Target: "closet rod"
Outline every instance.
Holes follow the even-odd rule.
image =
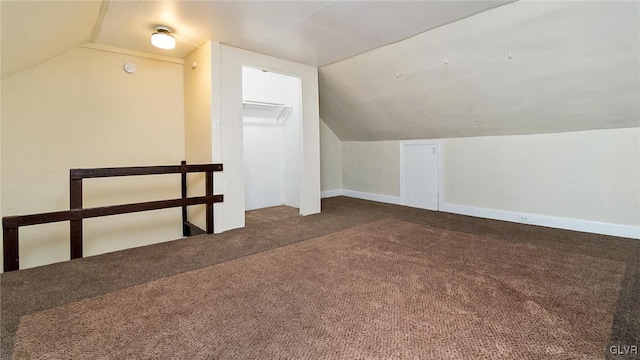
[[[273,107],[284,107],[285,105],[286,104],[272,103],[268,102],[252,101],[245,100],[244,102],[243,100],[243,104],[248,105],[266,106]]]

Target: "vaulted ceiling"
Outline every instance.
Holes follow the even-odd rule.
[[[398,41],[437,27],[513,1],[509,0],[439,1],[121,1],[54,1],[20,1],[2,0],[0,4],[2,12],[2,78],[51,58],[85,42],[90,42],[183,59],[208,39],[245,49],[314,66],[322,66]],[[158,25],[168,25],[178,40],[176,49],[166,50],[155,48],[150,43],[150,36]]]
[[[544,133],[580,130],[640,126],[640,2],[528,1],[283,1],[4,1],[0,1],[2,78],[45,61],[86,42],[91,42],[182,59],[208,39],[270,55],[319,67],[321,117],[341,140],[380,140]],[[170,26],[179,40],[176,49],[170,51],[152,48],[148,38],[158,24]]]
[[[170,53],[182,58],[194,50],[193,44],[199,44],[208,39],[245,49],[314,66],[321,66],[401,40],[425,31],[513,1],[478,1],[258,1],[110,1],[100,31],[95,39],[97,43],[167,55],[166,51],[151,47],[148,36],[156,24],[164,24],[173,28],[180,40],[178,48]]]
[[[341,140],[427,139],[457,137],[545,133],[640,126],[640,2],[535,1],[519,1],[421,34],[409,39],[387,46],[320,68],[320,116]]]
[[[0,1],[0,21],[1,29],[0,42],[2,78],[41,63],[90,40],[95,26],[99,18],[101,3],[97,1]]]

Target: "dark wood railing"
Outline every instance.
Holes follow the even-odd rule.
[[[4,268],[5,272],[19,270],[19,227],[65,221],[70,221],[70,259],[83,258],[83,219],[177,207],[182,207],[183,236],[188,236],[195,232],[205,233],[187,220],[187,206],[206,204],[206,233],[213,234],[213,204],[224,200],[222,195],[213,195],[213,172],[223,171],[223,164],[210,164],[188,165],[183,161],[179,166],[158,166],[81,169],[70,169],[70,210],[18,216],[7,216],[2,218]],[[90,208],[83,208],[83,179],[114,177],[165,174],[181,174],[181,199],[165,200]],[[205,196],[187,198],[187,192],[186,181],[187,173],[200,173],[205,172]]]

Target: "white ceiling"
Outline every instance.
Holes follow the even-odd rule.
[[[149,42],[149,36],[155,25],[164,24],[173,29],[178,37],[197,45],[209,39],[241,48],[314,66],[322,66],[404,39],[422,32],[509,2],[505,1],[274,1],[222,1],[184,1],[178,2],[134,1],[111,1],[95,42],[118,47],[183,58],[195,49],[182,41],[175,50],[167,51],[152,47]]]
[[[377,140],[422,139],[475,136],[545,133],[640,126],[640,2],[532,1],[519,1],[427,32],[406,40],[320,68],[320,113],[322,118],[341,140]]]
[[[43,62],[86,42],[91,42],[182,59],[207,39],[319,67],[321,117],[342,140],[382,140],[539,133],[640,126],[640,2],[608,1],[413,1],[298,1],[291,2],[258,1],[17,1],[1,0],[0,7],[2,78]],[[174,29],[179,42],[176,49],[170,51],[153,48],[148,41],[156,25],[166,25]]]
[[[56,56],[86,41],[177,58],[184,58],[207,40],[213,40],[241,48],[314,66],[326,65],[409,37],[428,30],[513,1],[303,1],[41,1],[2,1],[2,71],[3,77]],[[175,50],[164,50],[151,47],[150,36],[157,25],[165,25],[171,28],[179,41]]]

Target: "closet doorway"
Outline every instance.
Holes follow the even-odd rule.
[[[242,70],[243,116],[243,138],[245,186],[245,211],[283,205],[299,208],[300,198],[302,131],[301,125],[302,107],[302,94],[301,79],[269,71],[244,66]]]

